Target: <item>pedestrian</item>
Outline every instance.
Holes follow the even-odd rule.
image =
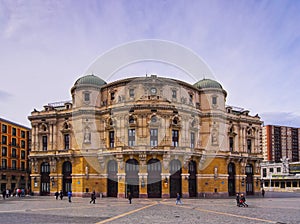
[[[61,201],[62,200],[64,195],[63,196],[63,191],[61,189],[59,194],[60,196]]]
[[[265,191],[266,190],[262,189],[262,197],[264,197],[265,193]]]
[[[71,204],[72,200],[71,202],[72,195],[72,191],[69,191],[68,194],[68,199]]]
[[[241,194],[240,201],[240,207],[248,207],[248,204],[246,203],[246,199],[244,195],[245,194]]]
[[[91,198],[90,203],[94,202],[92,203],[95,204],[96,196],[96,194],[94,190],[91,195]]]
[[[131,192],[128,192],[128,196],[129,204],[133,203],[132,202],[132,196]]]
[[[176,202],[176,206],[178,203],[182,204],[181,199],[180,193],[177,193]]]
[[[236,193],[236,202],[238,207],[240,207],[240,197],[239,193]]]
[[[6,197],[7,199],[10,195],[10,190],[8,189],[6,189]]]
[[[56,200],[58,200],[59,192],[57,191],[56,190],[55,195]]]
[[[4,188],[2,192],[3,200],[5,200],[6,196],[6,190]]]

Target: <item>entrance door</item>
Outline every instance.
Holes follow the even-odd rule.
[[[161,198],[162,189],[161,186],[161,164],[159,160],[157,159],[152,159],[148,161],[147,169],[148,173],[148,177],[147,190],[148,198]]]
[[[138,198],[139,196],[139,179],[138,175],[139,169],[138,161],[134,159],[130,159],[126,161],[126,169],[125,167],[126,173],[126,188],[127,192],[125,192],[127,196],[127,194],[129,191],[131,194],[134,198]]]
[[[189,175],[190,173],[189,178],[189,197],[196,197],[197,195],[197,188],[196,181],[197,183],[196,174],[196,162],[194,161],[190,161],[189,164]]]
[[[69,161],[63,163],[63,189],[62,189],[65,196],[70,191],[72,191],[72,165]]]
[[[248,195],[252,195],[254,194],[253,183],[253,166],[251,164],[247,164],[246,169],[246,194]]]
[[[50,194],[50,175],[49,177],[50,171],[50,167],[49,163],[45,162],[41,164],[41,180],[40,191],[40,195],[45,196]]]
[[[229,163],[228,166],[228,192],[229,196],[231,196],[235,195],[236,192],[235,187],[235,167],[234,163]]]
[[[110,197],[117,197],[118,189],[118,184],[117,173],[118,169],[117,162],[115,160],[111,160],[108,162],[108,166],[107,168],[108,172],[107,189],[107,196]]]
[[[179,160],[172,160],[170,164],[170,171],[171,175],[170,178],[170,197],[172,198],[176,198],[177,194],[177,193],[181,193],[179,194],[182,195],[181,182],[181,164]]]

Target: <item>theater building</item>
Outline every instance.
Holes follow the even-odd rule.
[[[247,110],[226,106],[227,93],[218,82],[210,79],[204,79],[192,84],[179,80],[152,75],[144,77],[128,78],[108,83],[94,75],[87,75],[77,80],[71,89],[72,101],[48,104],[40,111],[34,110],[29,117],[32,125],[32,150],[30,154],[32,189],[36,194],[48,195],[60,190],[65,192],[72,190],[74,196],[85,196],[94,190],[108,197],[125,197],[129,191],[135,197],[162,198],[175,197],[178,191],[184,197],[227,197],[241,191],[251,196],[260,192],[260,163],[263,158],[261,136],[262,122],[258,115],[252,117]]]

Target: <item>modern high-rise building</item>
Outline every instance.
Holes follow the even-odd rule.
[[[268,161],[279,162],[283,159],[288,158],[290,162],[300,162],[300,128],[296,128],[283,126],[268,125],[263,128],[263,148],[264,160]]]
[[[30,188],[29,177],[28,155],[30,150],[30,133],[31,129],[22,125],[13,122],[2,118],[0,118],[0,131],[1,139],[0,144],[1,150],[0,159],[1,157],[0,176],[1,190],[8,189],[12,192],[17,188],[20,188],[28,190]]]
[[[125,197],[129,191],[135,197],[175,197],[178,192],[184,197],[226,197],[240,191],[251,195],[260,193],[260,163],[263,159],[261,137],[262,122],[258,115],[250,116],[249,111],[225,105],[227,93],[217,81],[209,79],[200,80],[193,85],[179,80],[152,75],[144,77],[127,78],[109,83],[94,75],[88,75],[78,79],[71,89],[72,101],[47,104],[42,111],[33,111],[29,117],[32,127],[32,150],[30,154],[32,189],[36,194],[49,195],[61,190],[65,193],[72,190],[74,196],[83,196],[94,190],[110,197]]]

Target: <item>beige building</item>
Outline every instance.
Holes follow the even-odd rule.
[[[179,80],[154,76],[124,79],[108,83],[93,74],[78,78],[71,90],[72,101],[46,105],[42,111],[33,111],[29,117],[32,125],[32,150],[30,154],[32,186],[34,192],[43,195],[52,194],[60,189],[65,192],[72,190],[74,196],[83,196],[94,190],[110,197],[125,197],[129,191],[136,197],[175,197],[178,191],[184,197],[203,197],[212,196],[221,197],[233,195],[237,192],[244,192],[250,195],[260,192],[260,164],[262,157],[261,127],[262,122],[258,116],[251,116],[248,111],[225,106],[227,93],[217,81],[204,79],[192,85]]]

